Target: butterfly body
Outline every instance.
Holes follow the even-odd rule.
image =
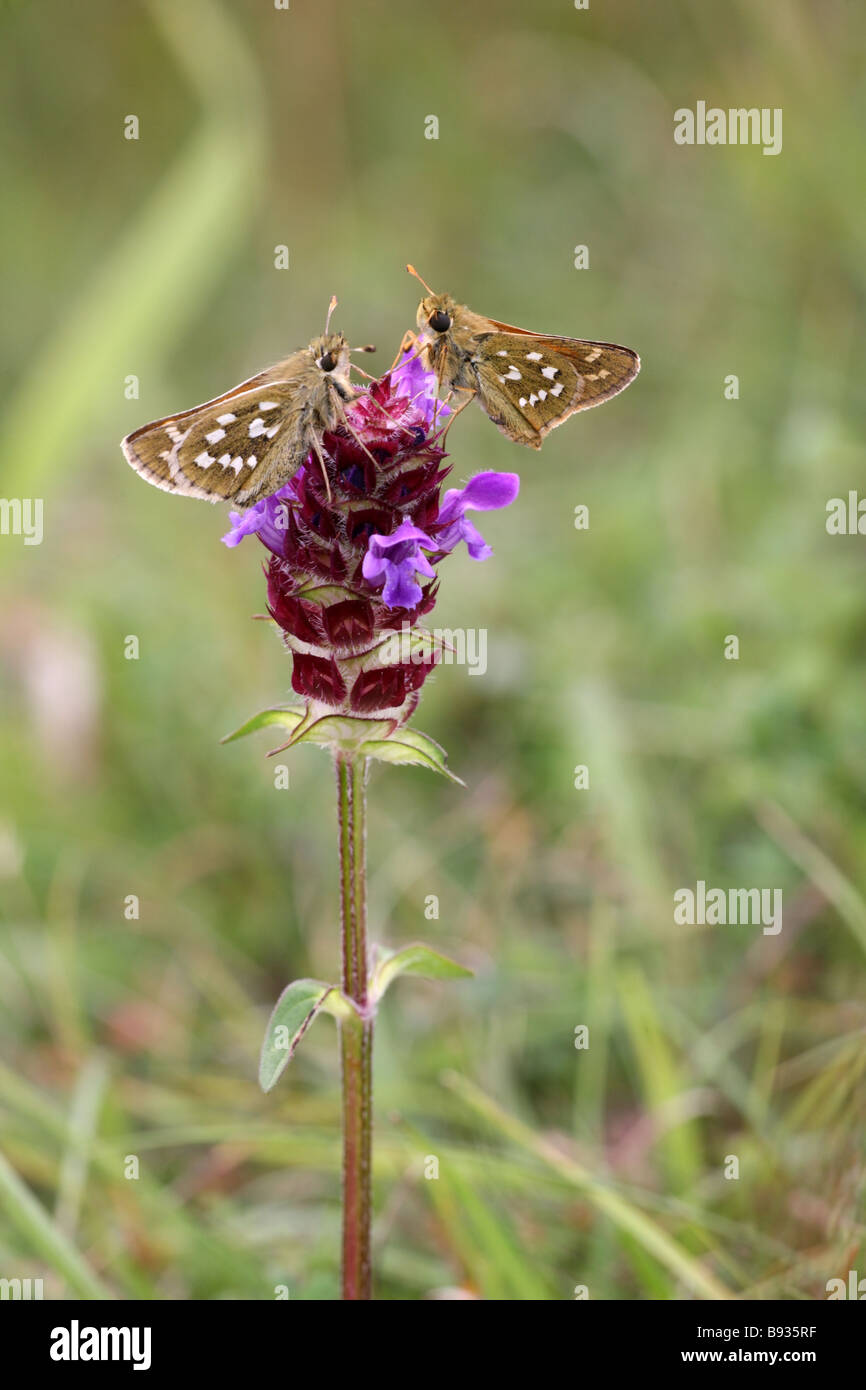
[[[346,421],[344,405],[357,397],[349,378],[349,347],[341,334],[327,332],[302,349],[218,397],[192,409],[147,424],[126,437],[121,446],[128,461],[147,481],[165,490],[216,502],[229,499],[242,506],[276,491],[293,476],[312,451],[321,457],[321,436]]]
[[[639,371],[640,359],[632,350],[614,344],[541,334],[494,321],[456,302],[451,295],[430,293],[420,303],[417,316],[420,350],[429,369],[435,372],[441,390],[466,394],[465,405],[473,398],[508,439],[539,450],[547,434],[575,412],[604,402],[629,385]]]

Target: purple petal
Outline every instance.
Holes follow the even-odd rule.
[[[437,407],[437,378],[435,373],[428,371],[423,365],[417,346],[409,352],[403,354],[399,363],[392,374],[392,380],[397,394],[414,400],[417,407],[422,411],[429,427],[435,413],[437,420],[450,414],[450,408],[440,401]]]
[[[417,604],[423,594],[421,588],[414,578],[414,565],[410,562],[403,562],[401,565],[388,565],[388,575],[382,597],[386,606],[393,608],[401,607],[412,608]]]
[[[369,582],[374,583],[384,576],[388,568],[388,562],[384,557],[374,554],[372,550],[368,550],[363,559],[362,570],[363,575]]]
[[[231,530],[220,539],[229,547],[237,546],[247,535],[257,534],[266,547],[276,554],[283,554],[286,530],[286,509],[282,502],[294,493],[292,484],[286,484],[275,493],[261,500],[242,513],[230,512]]]
[[[466,509],[491,510],[510,505],[519,493],[520,480],[517,474],[490,472],[478,473],[463,489],[450,489],[446,492],[439,514],[439,522],[447,524],[463,514]]]
[[[475,526],[464,517],[460,517],[446,527],[439,537],[437,544],[441,551],[449,553],[462,541],[466,542],[470,557],[475,560],[485,560],[493,554],[492,548],[488,545]]]
[[[492,549],[485,541],[475,526],[468,519],[463,518],[461,523],[462,539],[466,542],[470,558],[480,561],[489,558],[493,553]]]
[[[417,550],[419,542],[432,550],[437,549],[436,544],[428,534],[405,519],[397,529],[389,535],[373,534],[369,541],[369,550],[378,556],[389,558],[395,562],[402,559]]]

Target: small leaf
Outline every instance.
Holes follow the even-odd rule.
[[[273,708],[265,710],[254,716],[248,721],[233,732],[223,737],[221,743],[225,744],[237,740],[261,729],[276,725],[280,725],[294,731],[306,715],[304,710],[285,708]]]
[[[318,1013],[323,1009],[342,1021],[347,1022],[357,1017],[352,1004],[336,987],[311,979],[300,979],[289,984],[279,997],[268,1023],[262,1047],[259,1068],[259,1084],[265,1092],[271,1090],[294,1054],[300,1040]]]
[[[465,786],[464,782],[447,768],[446,752],[433,739],[413,729],[403,728],[386,740],[372,739],[361,745],[360,754],[387,762],[420,765],[440,773],[460,786]]]
[[[411,974],[430,979],[468,978],[474,975],[472,971],[422,943],[413,943],[395,952],[383,953],[374,971],[371,983],[371,992],[375,1000],[379,1000],[396,977],[402,974]]]

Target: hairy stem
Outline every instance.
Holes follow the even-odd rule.
[[[342,989],[359,1006],[360,1021],[340,1023],[343,1124],[343,1214],[342,1291],[344,1300],[371,1299],[371,1257],[370,1252],[372,1117],[372,1068],[373,1018],[367,1014],[366,868],[365,845],[366,825],[366,761],[338,754],[336,759],[341,899]]]

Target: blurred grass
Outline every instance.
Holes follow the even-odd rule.
[[[394,946],[421,937],[476,968],[471,984],[400,983],[383,1006],[377,1044],[376,1234],[380,1297],[413,1299],[456,1288],[487,1299],[596,1298],[813,1297],[864,1258],[863,1084],[866,803],[863,562],[860,539],[827,536],[825,501],[862,485],[864,291],[862,14],[842,0],[643,6],[633,0],[577,12],[560,3],[296,5],[283,14],[249,0],[90,6],[85,20],[52,1],[0,12],[6,215],[0,233],[7,316],[0,344],[2,495],[44,495],[47,533],[41,548],[0,539],[5,604],[0,612],[0,1022],[1,1274],[46,1277],[46,1295],[187,1298],[335,1297],[339,1222],[338,1081],[332,1029],[314,1030],[273,1096],[255,1090],[257,1051],[270,1006],[289,977],[334,975],[337,948],[331,775],[314,749],[294,754],[289,792],[275,792],[271,767],[251,746],[218,747],[218,737],[287,693],[287,663],[265,627],[257,553],[224,551],[220,514],[144,487],[123,464],[116,441],[141,422],[216,393],[309,337],[336,291],[341,328],[388,360],[416,304],[403,264],[503,320],[634,344],[643,372],[627,396],[556,431],[539,458],[523,459],[473,410],[452,437],[456,480],[486,466],[522,472],[519,504],[484,523],[496,555],[486,566],[449,560],[436,623],[489,629],[489,673],[480,680],[448,667],[427,685],[418,723],[446,746],[466,792],[411,770],[376,769],[371,786],[371,914],[376,936]],[[694,881],[784,888],[783,933],[675,927],[671,893]],[[784,107],[784,153],[673,146],[672,111],[696,102]],[[590,271],[571,268],[575,244],[590,245]],[[273,246],[290,246],[291,270],[273,270]],[[726,634],[740,635],[740,661],[722,660]],[[127,113],[140,115],[141,140],[122,139]],[[590,506],[590,530],[573,530],[576,504]],[[573,790],[576,764],[590,766],[590,790]],[[723,378],[739,375],[740,401],[724,400]],[[427,114],[440,116],[440,140],[422,138]],[[127,374],[141,377],[140,400],[123,398]],[[439,1182],[423,1178],[425,1155],[439,1157]],[[141,659],[124,660],[126,635],[139,636]],[[440,920],[423,919],[429,893],[440,897]],[[574,1027],[586,1023],[590,1050],[575,1050]]]

